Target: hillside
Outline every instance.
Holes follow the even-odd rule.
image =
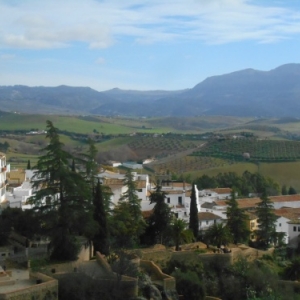
[[[298,118],[300,109],[300,64],[287,64],[270,71],[261,71],[250,69],[238,71],[228,74],[210,77],[190,89],[175,91],[141,91],[113,89],[108,91],[99,92],[87,87],[71,87],[67,86],[49,87],[5,86],[0,87],[0,102],[1,110],[36,113],[68,114],[122,116],[137,116],[141,117],[160,116],[175,116],[179,117],[186,116],[213,115],[250,117],[291,117]]]

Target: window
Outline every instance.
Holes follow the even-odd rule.
[[[142,189],[137,189],[137,192],[142,192]]]
[[[279,223],[279,227],[281,227],[281,223]]]
[[[170,197],[167,198],[167,202],[169,205],[170,201]]]
[[[298,232],[300,232],[300,226],[298,226]]]
[[[178,204],[181,205],[182,205],[182,196],[179,196],[178,199]]]
[[[206,225],[210,224],[209,223],[209,221],[206,221]]]
[[[296,226],[293,226],[293,231],[296,232]]]
[[[214,220],[214,224],[216,224],[216,220]]]

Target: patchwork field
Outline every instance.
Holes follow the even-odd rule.
[[[264,175],[272,178],[282,184],[291,185],[300,191],[300,161],[300,121],[295,119],[257,119],[211,116],[207,116],[188,118],[130,118],[91,116],[26,115],[14,114],[2,114],[0,125],[0,143],[8,143],[9,147],[6,154],[9,162],[13,167],[26,167],[28,159],[34,165],[40,153],[40,149],[47,145],[46,135],[27,135],[27,131],[45,129],[47,119],[51,120],[58,129],[62,130],[61,139],[67,150],[73,153],[84,153],[87,146],[86,142],[89,137],[94,139],[99,153],[97,158],[100,163],[105,163],[109,160],[125,161],[130,160],[140,161],[152,157],[156,160],[148,166],[147,172],[159,173],[163,174],[167,172],[180,176],[192,178],[204,174],[215,175],[221,172],[234,172],[241,174],[246,170],[253,172],[259,171]],[[229,137],[242,133],[253,137],[253,139],[235,140]],[[246,162],[241,154],[246,152],[250,154],[250,160]]]

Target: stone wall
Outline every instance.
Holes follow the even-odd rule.
[[[52,300],[58,300],[58,284],[57,280],[40,273],[34,273],[30,274],[30,278],[36,280],[36,284],[29,287],[6,293],[0,293],[0,300],[45,300],[43,299]]]
[[[176,288],[176,282],[174,278],[162,272],[160,268],[152,261],[141,260],[140,263],[140,267],[150,276],[152,281],[155,282],[159,282],[161,283],[164,290],[175,290]]]

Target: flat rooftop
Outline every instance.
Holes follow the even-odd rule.
[[[29,278],[29,272],[28,270],[20,269],[10,269],[6,271],[11,271],[12,273],[12,277],[10,277],[10,279],[15,281],[15,283],[14,284],[6,285],[1,285],[0,290],[0,294],[3,293],[7,293],[20,290],[24,288],[25,288],[36,285],[36,280],[32,279]],[[2,270],[1,266],[0,269]]]

